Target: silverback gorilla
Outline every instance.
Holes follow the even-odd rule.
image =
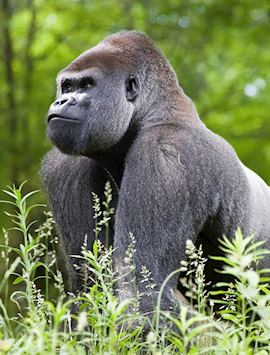
[[[270,189],[261,178],[243,165],[230,145],[219,136],[207,129],[200,119],[193,104],[180,87],[174,72],[163,55],[144,34],[133,31],[124,31],[109,36],[93,48],[83,53],[58,74],[57,81],[57,98],[50,107],[47,118],[47,134],[56,147],[44,159],[41,173],[58,227],[66,257],[71,291],[80,289],[81,278],[73,269],[74,260],[69,255],[79,254],[86,234],[90,248],[94,240],[94,228],[91,191],[102,197],[105,183],[108,179],[113,187],[113,204],[116,210],[110,233],[110,243],[115,248],[114,263],[115,269],[121,272],[126,251],[130,243],[130,232],[136,240],[135,262],[137,290],[144,293],[144,283],[140,282],[142,265],[150,270],[158,289],[169,274],[179,268],[180,261],[185,259],[185,246],[187,238],[202,245],[206,255],[218,255],[218,238],[224,234],[229,237],[233,236],[238,225],[246,235],[256,231],[256,237],[270,241]],[[167,283],[162,302],[163,309],[169,309],[173,304],[172,290],[177,288],[178,276]],[[156,294],[141,299],[141,311],[150,311],[155,303]],[[118,289],[119,299],[131,296],[132,290],[127,282]],[[215,280],[213,263],[209,261],[206,273],[207,280]]]

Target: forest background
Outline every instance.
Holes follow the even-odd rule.
[[[100,0],[1,0],[0,19],[0,199],[4,198],[2,191],[6,186],[28,180],[27,190],[40,189],[39,169],[42,158],[51,145],[46,136],[45,116],[48,108],[55,96],[55,77],[57,72],[83,51],[94,45],[107,35],[123,29],[135,29],[146,32],[161,47],[177,74],[180,84],[195,103],[201,118],[208,127],[222,136],[232,144],[242,161],[270,184],[270,101],[269,97],[270,77],[270,1],[236,0]],[[0,226],[9,226],[4,214],[6,206],[0,203]],[[41,193],[38,198],[43,202],[47,200]]]

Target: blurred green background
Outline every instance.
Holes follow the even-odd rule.
[[[269,98],[270,68],[270,0],[241,0],[235,1],[223,0],[42,0],[1,0],[0,21],[0,192],[7,184],[18,183],[28,179],[28,190],[40,187],[38,172],[42,157],[51,145],[45,135],[45,116],[49,105],[55,97],[55,77],[58,71],[83,51],[94,45],[105,36],[122,29],[135,29],[144,31],[153,38],[162,49],[176,71],[181,85],[195,103],[202,119],[209,128],[220,134],[232,144],[244,163],[259,174],[270,184],[270,102]],[[6,223],[3,213],[5,206],[0,204],[0,226]],[[0,193],[0,198],[4,197],[4,193]]]

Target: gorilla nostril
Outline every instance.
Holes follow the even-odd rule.
[[[64,104],[69,100],[67,99],[57,99],[54,103],[54,105],[59,106],[63,105]]]
[[[69,104],[67,105],[75,105],[77,102],[76,98],[72,96],[73,97],[65,98],[60,98],[56,100],[53,104],[55,106],[62,106],[67,103]]]

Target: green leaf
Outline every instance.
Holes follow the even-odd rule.
[[[25,281],[23,277],[20,276],[16,278],[13,282],[13,284],[18,284]]]

